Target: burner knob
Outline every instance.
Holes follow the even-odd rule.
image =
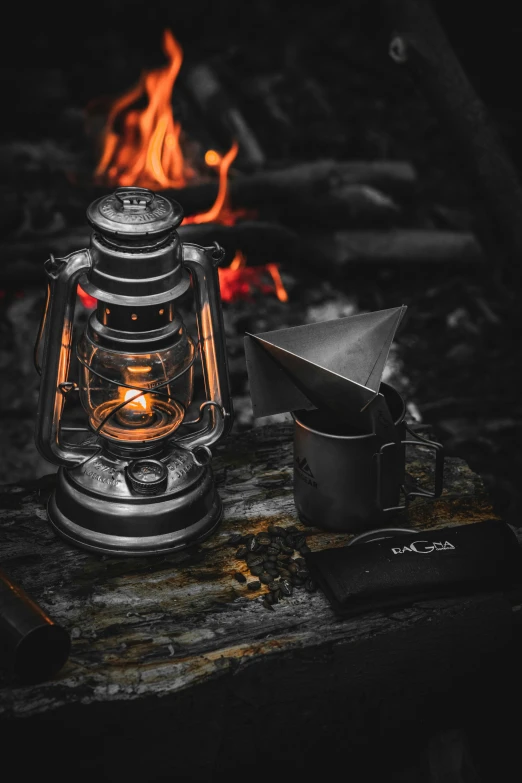
[[[162,493],[167,488],[168,478],[168,469],[163,463],[157,460],[144,458],[133,461],[126,467],[125,471],[127,482],[134,493],[142,495],[154,495]]]

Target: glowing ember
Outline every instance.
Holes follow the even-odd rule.
[[[255,291],[265,294],[275,294],[280,301],[284,302],[288,301],[288,296],[281,279],[277,264],[268,264],[250,267],[246,265],[246,259],[241,251],[237,251],[235,256],[229,267],[218,269],[222,301],[231,302],[242,299],[251,300]]]
[[[205,162],[209,167],[213,167],[218,166],[222,159],[222,157],[219,153],[214,150],[208,150],[205,155]]]
[[[97,300],[82,289],[80,285],[77,288],[77,294],[81,301],[84,306],[89,309],[95,308],[97,304]]]

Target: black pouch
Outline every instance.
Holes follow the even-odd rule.
[[[306,559],[310,572],[322,588],[337,613],[344,616],[377,609],[405,605],[424,599],[456,595],[484,590],[506,589],[522,582],[522,551],[513,532],[506,523],[496,520],[488,520],[483,522],[431,531],[421,531],[397,535],[341,548],[325,550],[308,554]]]

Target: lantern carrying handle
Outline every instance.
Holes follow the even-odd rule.
[[[230,431],[233,419],[233,411],[230,390],[225,338],[217,265],[222,258],[224,253],[218,244],[212,247],[201,247],[195,244],[183,243],[183,263],[190,273],[193,286],[199,338],[200,351],[207,402],[212,404],[203,405],[201,410],[203,427],[193,432],[174,438],[182,446],[191,449],[202,446],[211,446]]]
[[[48,293],[35,347],[35,363],[41,374],[41,384],[36,421],[35,439],[38,450],[47,461],[66,467],[73,467],[84,462],[99,450],[99,446],[83,444],[77,445],[63,443],[60,436],[60,424],[65,403],[64,384],[66,384],[70,362],[73,331],[74,312],[79,278],[91,269],[91,258],[88,250],[79,250],[65,257],[56,259],[51,255],[44,265],[48,280]]]

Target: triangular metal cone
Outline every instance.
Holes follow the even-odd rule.
[[[369,411],[360,411],[376,396],[374,391],[340,376],[317,365],[311,363],[307,360],[267,342],[258,336],[254,338],[261,342],[265,351],[284,369],[295,385],[296,389],[318,409],[328,409],[339,415],[340,419],[350,423],[357,432],[367,432],[371,427],[371,419]],[[272,386],[272,396],[275,391]]]
[[[362,385],[377,392],[392,341],[406,308],[400,307],[323,322],[299,326],[255,335],[265,346],[271,344],[299,357],[314,365],[335,373],[351,381]]]
[[[397,310],[396,317],[390,317],[389,321],[383,321],[379,326],[374,328],[374,340],[378,340],[377,330],[380,330],[384,337],[380,354],[377,358],[373,369],[365,385],[377,391],[379,390],[385,366],[388,358],[389,352],[397,330],[405,314],[407,307],[403,305],[399,308],[394,308],[391,310]],[[389,330],[386,334],[386,322],[389,326]],[[384,313],[388,311],[380,311]]]
[[[360,433],[374,430],[379,420],[383,421],[384,412],[376,420],[376,409],[382,407],[378,401],[369,405],[379,391],[382,375],[393,338],[406,309],[405,306],[386,310],[265,333],[245,336],[245,344],[251,394],[255,416],[263,416],[290,410],[307,409],[314,407],[329,409]]]
[[[292,378],[265,349],[254,336],[248,335],[245,338],[245,351],[247,368],[250,385],[250,393],[254,415],[256,418],[300,409],[309,410],[315,407],[313,403],[299,389]]]

